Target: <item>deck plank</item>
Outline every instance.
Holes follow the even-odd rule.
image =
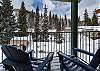
[[[4,67],[3,69],[3,64],[0,64],[0,71],[5,71]]]
[[[54,57],[51,63],[51,71],[60,71],[60,67],[59,58],[58,57]]]
[[[51,63],[51,71],[60,71],[60,67],[59,58],[58,57],[54,57]],[[0,71],[5,71],[4,67],[3,69],[3,64],[0,64]],[[100,69],[99,67],[97,71],[100,71]]]

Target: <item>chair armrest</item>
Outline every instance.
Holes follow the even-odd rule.
[[[36,52],[33,50],[31,50],[26,53],[29,55],[31,61],[32,59],[33,61],[32,52]]]
[[[42,71],[43,69],[49,61],[50,60],[46,58],[36,69],[36,71]]]
[[[35,53],[35,51],[33,50],[31,50],[26,53],[31,54],[32,52]]]
[[[74,50],[79,52],[84,53],[91,56],[94,56],[94,54],[84,50],[76,48],[74,48]]]
[[[51,59],[52,61],[54,53],[55,52],[51,52],[46,56],[48,57],[40,58],[34,58],[33,56],[32,61],[37,60],[45,61],[43,60],[47,59]]]
[[[64,57],[66,59],[71,61],[77,65],[79,65],[79,66],[84,68],[90,71],[95,71],[95,69],[88,65],[83,63],[83,62],[78,61],[75,59],[71,58],[63,53],[59,52],[58,52],[60,56]]]
[[[40,58],[38,58],[32,57],[31,61],[32,60],[33,61],[37,61],[37,60],[42,61],[46,60],[44,59],[48,57]]]
[[[45,66],[47,66],[47,70],[45,71],[52,71],[50,70],[51,68],[50,62],[51,62],[53,58],[54,52],[50,52],[45,59],[38,67],[36,70],[37,71],[42,71]]]
[[[47,57],[43,58],[35,58],[32,60],[30,61],[36,65],[38,65],[45,61],[46,58],[47,60]]]
[[[14,66],[17,65],[21,65],[19,63],[12,61],[7,58],[3,60],[2,63],[8,65]]]

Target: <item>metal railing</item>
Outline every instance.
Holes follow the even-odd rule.
[[[5,44],[13,45],[17,45],[19,49],[23,49],[22,47],[23,45],[26,46],[26,52],[32,50],[34,50],[33,56],[35,57],[42,58],[46,56],[49,52],[54,52],[54,56],[58,56],[57,53],[59,51],[60,51],[66,54],[71,54],[71,32],[55,32],[41,33],[43,32],[39,33],[34,33],[30,32],[24,33],[18,32],[14,32],[12,33],[0,33],[0,37],[2,36],[2,38],[0,38],[0,42],[0,43]],[[98,48],[99,46],[100,48],[99,42],[99,38],[96,37],[100,37],[98,35],[99,31],[94,31],[96,32],[92,31],[91,32],[89,31],[86,32],[78,32],[78,48],[86,50],[90,52],[95,53]],[[78,56],[85,60],[85,61],[90,62],[91,58],[90,56],[84,54],[78,53]],[[0,59],[2,56],[2,59],[4,59],[4,55],[2,55],[4,54],[0,55]],[[1,49],[0,51],[1,53]],[[8,35],[5,35],[6,34]]]
[[[79,49],[83,49],[84,50],[95,54],[95,53],[100,46],[99,41],[100,43],[100,37],[99,33],[100,33],[99,31],[88,31],[84,32],[80,32],[78,36],[78,47]],[[89,63],[91,60],[92,58],[93,57],[82,53],[78,53],[78,57],[82,58],[83,60]]]

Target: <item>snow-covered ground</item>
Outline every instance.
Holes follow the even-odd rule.
[[[37,56],[39,58],[45,57],[48,53],[49,52],[55,52],[55,54],[54,54],[56,57],[57,53],[56,52],[61,51],[65,53],[70,54],[71,52],[71,39],[70,41],[71,37],[71,34],[63,34],[64,38],[63,43],[59,44],[58,45],[55,41],[54,43],[55,39],[54,41],[54,36],[52,36],[51,40],[48,42],[36,42],[38,43],[34,42],[33,43],[32,36],[29,35],[28,37],[14,37],[14,40],[24,40],[22,39],[27,40],[29,41],[29,44],[27,46],[27,51],[32,50],[34,50],[35,51],[34,56],[35,58]],[[96,51],[98,48],[98,40],[92,40],[91,37],[89,41],[89,38],[84,35],[81,35],[81,37],[79,33],[78,38],[78,48],[79,48],[89,51],[89,49],[91,53],[92,51],[92,53]],[[82,55],[81,56],[81,57],[89,62],[89,58],[88,57],[90,56]],[[2,60],[2,52],[0,48],[0,63]],[[6,57],[4,56],[3,55],[4,58],[3,59]],[[37,44],[37,49],[36,47]],[[90,44],[89,42],[90,40]]]

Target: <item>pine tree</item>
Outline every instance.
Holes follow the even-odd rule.
[[[50,10],[49,15],[49,29],[53,29],[52,19],[51,12]]]
[[[82,25],[80,21],[80,15],[78,18],[78,26],[82,26]]]
[[[59,44],[62,43],[62,33],[60,33],[62,28],[62,24],[61,23],[62,23],[62,19],[60,15],[60,19],[57,18],[58,21],[58,23],[56,23],[57,25],[56,25],[57,27],[56,27],[56,32],[57,32],[55,36],[55,39],[56,39],[56,43],[59,43]],[[56,16],[57,17],[57,16]]]
[[[62,23],[61,21],[62,26],[62,30],[66,29],[65,28],[65,26],[63,18],[62,19]]]
[[[40,35],[41,31],[39,21],[40,21],[39,18],[40,20],[39,9],[37,5],[35,16],[35,26],[34,30],[35,34],[32,35],[34,41],[38,41],[40,39]]]
[[[19,11],[18,22],[19,26],[18,24],[19,30],[20,31],[24,33],[27,32],[27,27],[28,29],[27,24],[28,23],[26,18],[27,12],[27,11],[24,5],[25,5],[23,1],[21,4],[21,7]]]
[[[48,22],[47,9],[45,4],[44,13],[44,17],[43,21],[42,30],[45,34],[46,33],[48,32]]]
[[[65,20],[64,18],[65,22],[65,27],[67,27],[67,18],[65,13]]]
[[[41,14],[41,20],[43,17],[42,12]]]
[[[84,18],[84,25],[87,26],[91,26],[92,24],[91,25],[91,20],[88,15],[87,9],[85,9]]]
[[[33,11],[33,9],[29,14],[28,20],[29,24],[28,28],[33,29],[35,28],[35,15]]]
[[[40,15],[39,14],[39,10],[38,5],[36,9],[35,20],[35,30],[34,28],[35,33],[40,34],[41,30],[40,28],[39,19]]]
[[[61,30],[61,17],[60,15],[60,19],[58,23],[57,28],[56,27],[57,32],[60,32]]]
[[[4,28],[3,19],[2,14],[2,10],[0,5],[0,32],[2,32]]]
[[[11,1],[9,0],[2,0],[2,4],[1,9],[2,13],[1,11],[2,15],[2,23],[3,27],[2,32],[12,32],[16,30],[18,25],[17,24],[16,22],[15,24],[15,18],[14,20],[15,16],[13,14],[13,6],[11,5]]]
[[[54,26],[56,30],[58,25],[58,20],[59,20],[57,15],[55,15],[54,20]]]
[[[15,24],[15,17],[13,13],[13,6],[11,5],[11,1],[9,0],[2,0],[1,6],[0,9],[1,13],[0,11],[1,15],[0,13],[0,32],[6,32],[6,34],[0,34],[0,38],[1,42],[0,43],[3,44],[7,44],[13,36],[14,35],[10,33],[13,32],[16,30],[17,30],[17,26],[18,26],[16,22]]]
[[[43,20],[42,31],[44,34],[42,35],[46,38],[43,39],[47,40],[48,36],[48,27],[49,29],[48,25],[48,21],[47,10],[46,6],[45,4],[44,11],[44,16]]]
[[[42,28],[43,20],[43,15],[42,12],[39,19],[40,27],[41,28]]]
[[[52,23],[53,27],[51,28],[55,29],[55,15],[53,13],[52,19]]]
[[[72,19],[68,19],[69,26],[67,27],[71,27],[71,23],[72,25],[71,20]]]
[[[86,26],[87,22],[87,21],[89,17],[88,16],[87,9],[85,9],[84,18],[84,22]]]
[[[98,19],[96,14],[95,11],[94,11],[92,19],[92,25],[94,26],[98,26]]]

